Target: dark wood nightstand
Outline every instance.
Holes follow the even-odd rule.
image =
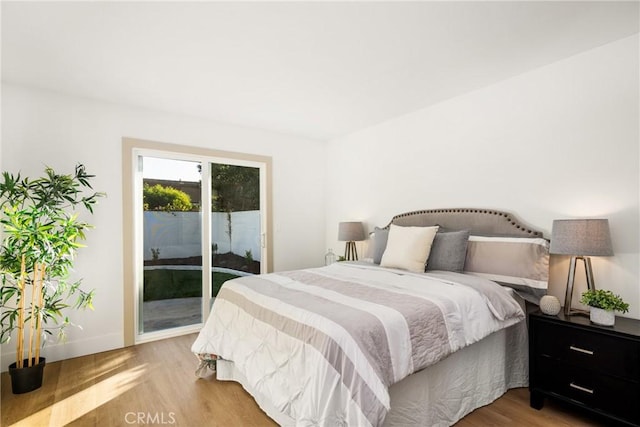
[[[617,317],[613,327],[602,327],[591,323],[587,317],[579,316],[565,316],[561,313],[556,316],[548,316],[538,312],[529,314],[530,396],[530,406],[541,410],[545,397],[558,399],[601,415],[624,425],[640,426],[640,320]]]

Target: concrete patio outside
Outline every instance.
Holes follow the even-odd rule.
[[[203,322],[201,304],[201,297],[193,297],[189,298],[183,298],[167,299],[143,302],[143,319],[144,332],[152,332],[177,327],[191,325]]]

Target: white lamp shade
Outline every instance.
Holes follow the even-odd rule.
[[[607,219],[568,219],[566,220],[554,220],[552,230],[552,234],[549,253],[554,254],[580,256],[612,256],[613,252],[608,221]]]
[[[364,228],[362,222],[352,221],[345,222],[339,222],[338,241],[361,241],[365,240],[365,235]]]

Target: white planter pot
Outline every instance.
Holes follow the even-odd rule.
[[[590,307],[590,318],[591,322],[599,325],[608,326],[613,326],[615,322],[615,316],[614,311],[601,309],[600,308]]]

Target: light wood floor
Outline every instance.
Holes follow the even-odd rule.
[[[216,381],[211,377],[197,380],[193,373],[198,362],[189,350],[195,338],[194,334],[48,364],[47,363],[43,387],[36,391],[20,395],[12,395],[9,374],[2,373],[1,404],[1,426],[116,426],[149,425],[205,426],[271,426],[275,425],[259,408],[251,397],[237,383]],[[539,412],[528,406],[528,389],[513,389],[492,404],[474,411],[458,423],[457,427],[502,426],[599,426],[586,415],[547,401],[544,408]]]

